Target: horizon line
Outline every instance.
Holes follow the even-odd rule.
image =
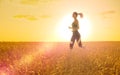
[[[32,42],[37,42],[35,43],[39,42],[48,43],[46,42],[50,43],[51,42],[58,43],[56,42],[60,43],[65,42],[66,43],[70,41],[0,41],[1,42],[17,42],[15,43],[20,42],[29,42],[27,43]],[[82,41],[83,43],[86,42],[120,42],[120,40],[116,41]]]

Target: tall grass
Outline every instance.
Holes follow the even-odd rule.
[[[69,44],[67,43],[9,43],[1,42],[0,45],[0,75],[120,75],[120,42],[104,42],[84,43],[86,47],[84,48],[78,48],[76,45],[75,47],[72,51],[68,48]]]

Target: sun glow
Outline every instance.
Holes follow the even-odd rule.
[[[57,34],[56,32],[57,36],[58,34],[59,40],[64,41],[70,41],[70,39],[72,35],[72,30],[68,28],[70,25],[71,27],[71,25],[73,21],[72,15],[71,14],[67,14],[69,15],[64,16],[60,22],[59,21],[57,28],[56,26]],[[80,19],[79,15],[78,18],[80,27],[79,31],[81,35],[81,37],[83,41],[87,41],[87,40],[89,37],[91,33],[91,24],[89,20],[90,19],[88,19],[85,17],[81,19]]]
[[[89,19],[85,17],[81,19],[79,19],[80,23],[80,27],[79,31],[81,35],[81,38],[86,41],[88,41],[88,37],[89,38],[92,31],[91,28],[91,24]]]

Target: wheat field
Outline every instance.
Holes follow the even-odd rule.
[[[74,47],[71,51],[69,48],[69,43],[65,42],[52,43],[44,42],[0,42],[0,75],[120,75],[120,42],[86,42],[82,43],[86,46],[83,48],[79,48],[76,43]]]

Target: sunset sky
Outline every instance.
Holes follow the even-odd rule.
[[[120,0],[0,0],[0,41],[48,41],[69,41],[71,37],[66,35],[68,34],[68,33],[60,28],[62,25],[63,29],[68,26],[66,22],[68,22],[72,23],[72,21],[70,21],[70,18],[72,18],[72,12],[77,11],[77,12],[81,12],[83,13],[85,18],[90,22],[89,25],[89,34],[84,37],[83,35],[82,40],[85,41],[120,41]],[[69,32],[71,32],[72,31],[68,29]],[[59,33],[58,30],[62,32]],[[64,36],[67,38],[62,38]],[[86,28],[87,30],[87,25]],[[63,33],[64,35],[61,34]]]

